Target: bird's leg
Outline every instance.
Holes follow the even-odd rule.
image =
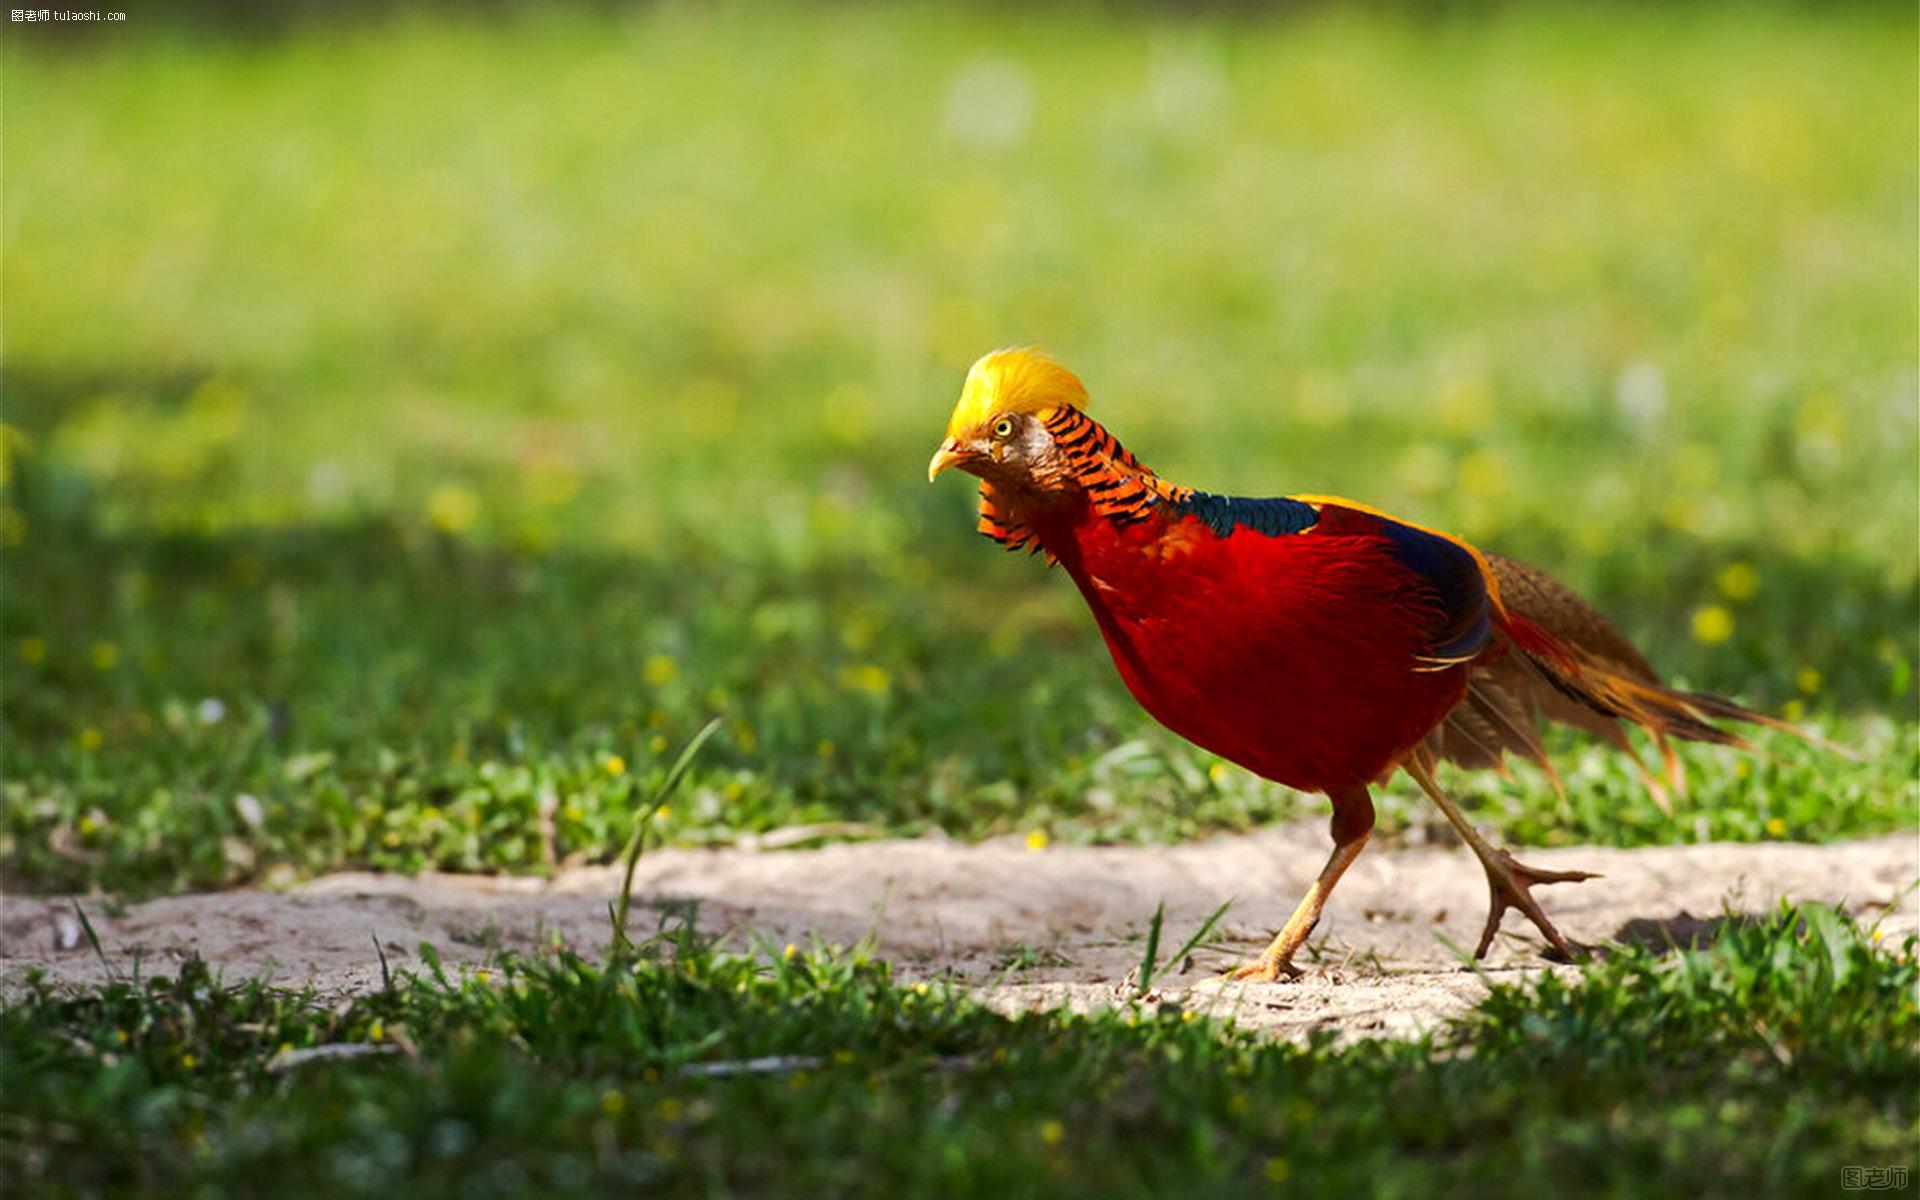
[[[1365,786],[1330,796],[1335,809],[1330,830],[1336,845],[1322,870],[1285,925],[1259,957],[1227,971],[1228,979],[1277,982],[1282,975],[1297,977],[1302,971],[1290,961],[1318,922],[1327,899],[1339,879],[1364,848],[1374,822],[1374,808]]]
[[[1487,875],[1490,892],[1490,907],[1483,933],[1474,955],[1476,959],[1485,957],[1508,907],[1519,908],[1536,926],[1555,950],[1572,962],[1583,956],[1562,936],[1530,894],[1532,885],[1581,881],[1599,877],[1585,871],[1549,871],[1520,864],[1509,852],[1491,845],[1438,786],[1427,763],[1409,757],[1404,766],[1443,813],[1480,861]]]

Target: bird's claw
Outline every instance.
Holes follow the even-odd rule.
[[[1529,867],[1515,860],[1509,852],[1503,849],[1497,851],[1496,861],[1484,862],[1490,890],[1490,907],[1485,927],[1474,957],[1483,959],[1491,946],[1506,911],[1513,908],[1523,912],[1543,934],[1554,950],[1568,961],[1578,961],[1584,958],[1584,950],[1567,941],[1549,919],[1531,895],[1531,888],[1536,885],[1587,880],[1600,877],[1595,873],[1575,870],[1553,871]]]
[[[1225,980],[1276,983],[1283,978],[1290,980],[1297,979],[1304,974],[1304,969],[1286,961],[1272,960],[1263,957],[1245,962],[1227,970],[1224,974]]]

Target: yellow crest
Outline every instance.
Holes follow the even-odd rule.
[[[1044,419],[1060,406],[1085,408],[1088,394],[1079,378],[1035,348],[1012,348],[993,351],[976,360],[969,372],[947,428],[949,438],[964,439],[997,415],[1005,413],[1031,414]]]

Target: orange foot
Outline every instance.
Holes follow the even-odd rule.
[[[1525,914],[1546,938],[1555,951],[1569,961],[1578,961],[1584,957],[1584,950],[1578,950],[1562,936],[1531,895],[1531,888],[1536,885],[1564,882],[1575,882],[1598,878],[1598,874],[1582,871],[1551,871],[1529,867],[1516,861],[1508,851],[1501,849],[1490,859],[1483,857],[1482,862],[1487,875],[1490,893],[1490,908],[1483,934],[1475,953],[1475,959],[1484,958],[1490,947],[1504,915],[1511,908],[1516,908]]]
[[[1283,978],[1296,979],[1304,974],[1304,970],[1288,961],[1273,959],[1262,956],[1229,969],[1223,975],[1229,981],[1248,981],[1270,983],[1277,983]]]

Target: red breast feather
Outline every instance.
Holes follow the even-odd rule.
[[[1303,533],[1272,536],[1241,527],[1222,537],[1193,516],[1175,516],[1162,509],[1146,520],[1125,527],[1091,515],[1042,535],[1080,586],[1130,692],[1157,720],[1202,747],[1291,788],[1318,792],[1368,783],[1393,767],[1461,699],[1466,684],[1463,668],[1418,669],[1433,651],[1435,631],[1449,625],[1446,599],[1430,580],[1405,563],[1392,539],[1365,520],[1325,521]]]

